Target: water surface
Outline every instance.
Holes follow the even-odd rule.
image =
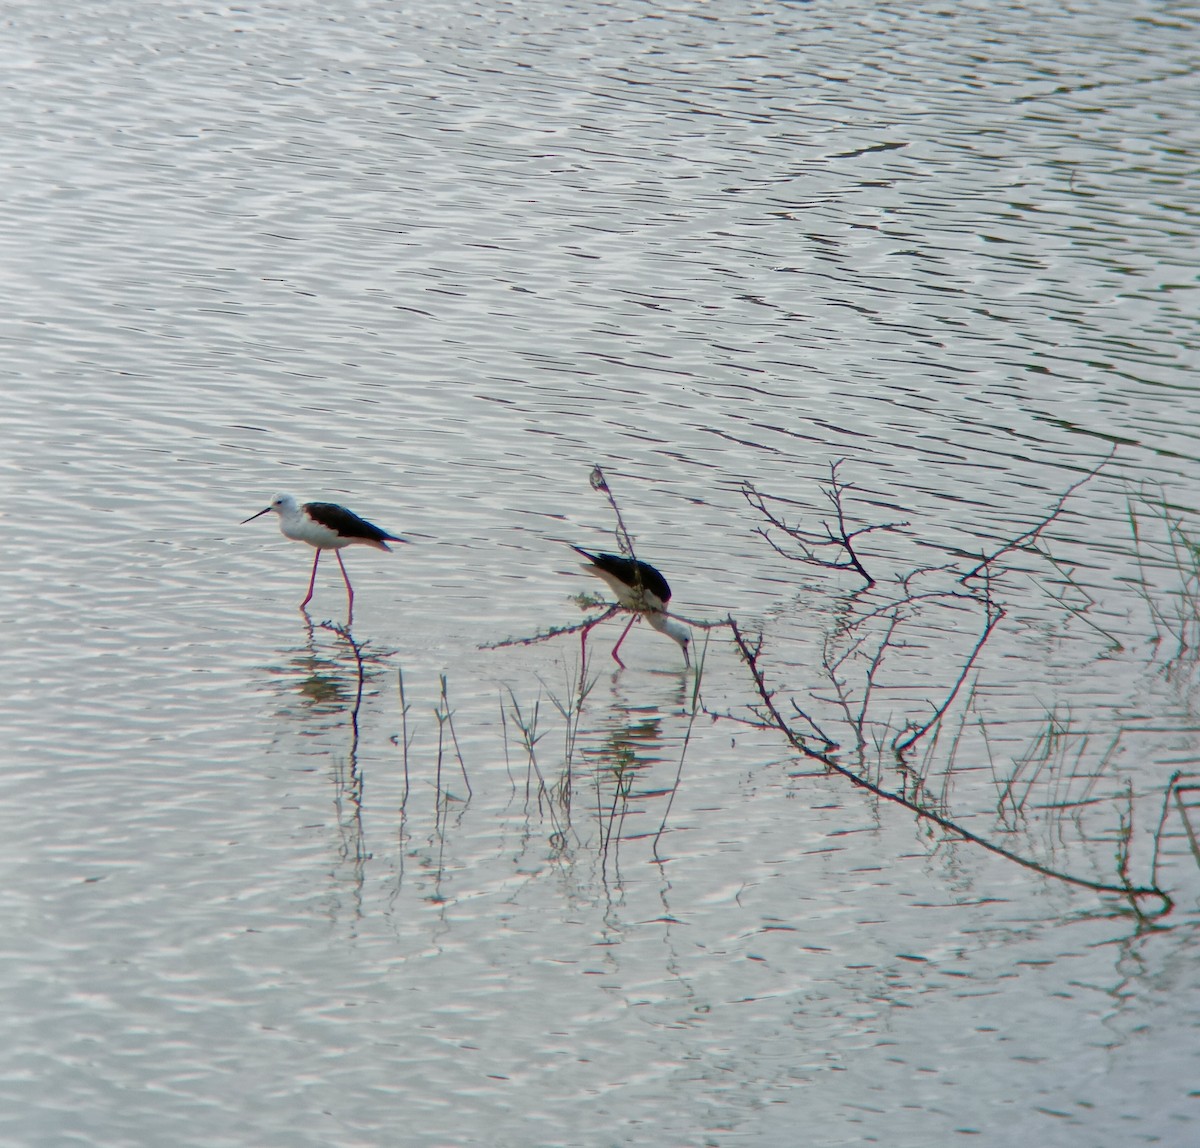
[[[796,1143],[1180,1144],[1195,1138],[1195,872],[1179,804],[1168,805],[1156,876],[1177,902],[1159,929],[1138,924],[1121,900],[1067,887],[954,841],[797,758],[780,735],[747,724],[753,684],[721,629],[705,654],[698,718],[676,647],[642,626],[627,639],[623,674],[608,659],[615,621],[590,636],[592,688],[575,728],[558,711],[579,668],[576,639],[480,649],[580,619],[570,596],[592,588],[563,543],[612,548],[612,515],[587,478],[602,463],[642,556],[664,568],[681,614],[761,630],[771,683],[844,738],[846,712],[826,671],[840,619],[895,602],[897,579],[922,566],[931,591],[1037,523],[1116,446],[1116,454],[992,588],[1005,611],[936,741],[916,759],[939,803],[975,830],[1057,869],[1109,881],[1129,814],[1131,879],[1147,881],[1168,778],[1196,773],[1194,589],[1188,565],[1197,463],[1195,10],[1187,5],[571,4],[229,8],[105,1],[59,14],[13,9],[3,41],[4,288],[5,750],[2,1139],[17,1144],[778,1145]],[[948,696],[981,630],[978,604],[942,600],[909,616],[876,681],[861,764],[889,787],[902,785],[887,739]],[[357,596],[351,646],[336,562],[323,560],[310,623],[297,612],[310,557],[265,520],[238,527],[278,490],[340,502],[415,541],[393,554],[347,552]],[[855,522],[905,524],[863,537],[877,588],[772,551],[742,485],[791,500],[789,519],[818,530],[831,511],[820,487],[839,458]],[[866,653],[844,662],[844,679],[861,692]]]

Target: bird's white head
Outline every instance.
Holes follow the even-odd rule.
[[[294,497],[289,494],[280,493],[275,495],[270,505],[242,522],[244,524],[273,511],[279,514],[281,518],[294,517],[299,511],[298,505]]]
[[[651,611],[644,616],[652,627],[668,636],[680,645],[684,657],[685,665],[690,668],[690,659],[689,652],[691,637],[691,633],[686,627],[659,611]]]

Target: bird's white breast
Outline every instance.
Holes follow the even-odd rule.
[[[349,539],[344,538],[331,529],[316,522],[301,512],[295,515],[281,518],[281,529],[284,535],[290,539],[303,542],[320,549],[331,548],[341,548],[349,544]]]

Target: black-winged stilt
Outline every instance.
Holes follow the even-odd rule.
[[[589,561],[582,569],[604,581],[613,591],[620,606],[633,614],[612,651],[612,656],[622,668],[625,664],[619,657],[619,648],[635,622],[642,617],[655,629],[673,639],[681,647],[686,665],[690,667],[689,646],[691,636],[689,630],[668,616],[666,610],[671,598],[671,590],[664,576],[650,564],[632,558],[606,553],[593,553],[572,545],[572,549]]]
[[[268,507],[244,520],[242,525],[273,511],[278,514],[282,533],[290,539],[307,543],[316,549],[307,595],[300,605],[302,611],[313,597],[317,567],[321,553],[324,549],[334,549],[348,593],[349,610],[353,609],[354,593],[340,554],[340,549],[353,544],[362,544],[386,551],[391,550],[386,542],[407,542],[407,540],[391,534],[367,521],[340,505],[321,502],[298,504],[293,495],[277,494]]]

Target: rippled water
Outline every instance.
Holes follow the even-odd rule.
[[[1187,543],[1196,515],[1197,10],[1189,4],[636,4],[193,6],[100,1],[67,9],[10,8],[0,46],[4,380],[4,797],[0,1141],[16,1144],[928,1145],[975,1133],[987,1144],[1182,1144],[1196,1139],[1196,868],[1167,779],[1198,773],[1194,612]],[[1056,868],[1105,881],[1132,808],[1132,880],[1146,881],[1163,808],[1158,875],[1177,907],[1156,929],[1138,925],[1121,902],[1045,880],[940,834],[795,758],[780,736],[745,723],[756,696],[724,630],[711,631],[697,720],[676,647],[642,626],[626,641],[627,672],[610,675],[615,621],[591,634],[595,682],[576,730],[559,712],[579,663],[577,639],[482,649],[580,619],[570,595],[592,589],[565,543],[612,548],[612,515],[587,478],[602,463],[643,556],[665,569],[681,614],[761,629],[770,681],[843,736],[847,711],[825,669],[840,618],[894,602],[896,579],[921,566],[930,591],[1035,524],[1116,445],[1115,456],[993,587],[1006,612],[922,764],[941,803],[977,831]],[[881,742],[948,695],[980,631],[978,607],[942,599],[912,614],[877,680],[868,731]],[[322,562],[310,628],[298,611],[310,558],[265,520],[239,527],[278,490],[341,502],[414,541],[390,554],[348,552],[357,595],[351,646],[336,561]],[[792,562],[766,544],[742,484],[790,501],[788,518],[820,531],[830,464],[840,458],[855,522],[905,524],[861,540],[880,585]],[[894,788],[896,766],[867,744],[857,756]],[[570,764],[571,814],[535,783],[559,784]]]

